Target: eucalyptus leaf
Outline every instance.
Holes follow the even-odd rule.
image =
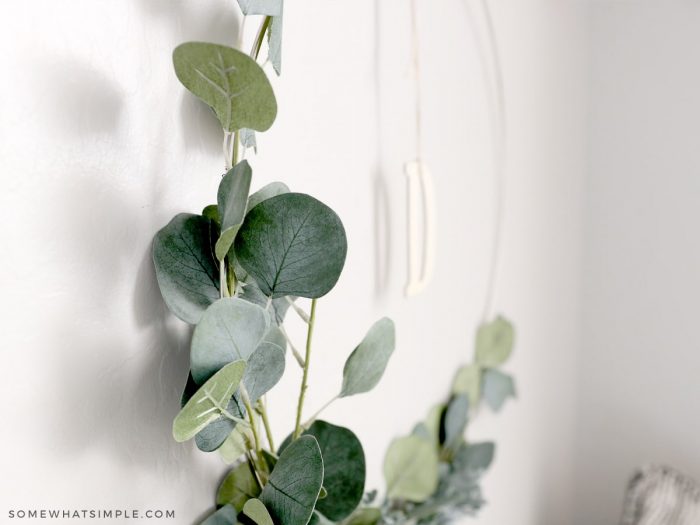
[[[484,443],[466,444],[462,445],[454,457],[453,463],[457,469],[468,469],[474,471],[483,471],[489,468],[494,458],[495,452],[495,444],[492,442],[482,442]]]
[[[386,368],[389,359],[395,348],[395,329],[393,321],[387,318],[382,318],[372,326],[363,340],[355,349],[348,358],[345,364],[343,374],[343,382],[340,397],[344,397],[366,392],[374,388],[381,378]]]
[[[285,367],[285,357],[284,350],[275,344],[266,342],[262,342],[249,358],[243,380],[243,382],[249,395],[251,404],[253,404],[263,395],[276,385],[283,375]]]
[[[220,296],[219,287],[219,271],[212,247],[218,234],[218,229],[212,221],[204,217],[190,214],[178,214],[162,229],[156,234],[153,245],[153,257],[156,276],[163,299],[172,313],[185,322],[192,324],[198,323],[206,308]]]
[[[312,514],[323,482],[324,472],[323,461],[319,447],[314,437],[307,435],[300,437],[293,442],[283,451],[262,492],[260,498],[270,513],[274,523],[278,525],[304,525],[308,523]]]
[[[202,212],[202,215],[218,225],[220,225],[220,218],[217,204],[206,205]]]
[[[239,132],[239,138],[241,145],[245,148],[253,148],[257,154],[257,144],[255,132],[253,130],[246,128],[242,128]]]
[[[281,182],[272,182],[262,187],[262,188],[249,196],[248,201],[247,209],[250,210],[260,203],[273,197],[287,193],[291,193],[287,185]]]
[[[227,505],[219,509],[200,524],[203,525],[237,525],[237,515],[236,511],[232,507]]]
[[[467,395],[461,394],[452,398],[445,412],[444,423],[444,443],[446,447],[454,447],[463,436],[468,421],[469,399]]]
[[[365,484],[366,470],[364,451],[359,440],[351,430],[317,419],[302,435],[312,435],[318,443],[323,460],[324,472],[323,486],[328,493],[326,498],[319,500],[316,504],[316,509],[332,521],[340,521],[350,515],[357,507],[362,499]]]
[[[471,406],[477,406],[480,398],[482,367],[476,363],[472,363],[459,368],[455,376],[452,388],[453,394],[467,394]]]
[[[286,338],[280,327],[275,325],[271,325],[264,337],[263,342],[271,343],[281,348],[283,352],[286,352],[287,342]]]
[[[230,399],[236,391],[244,373],[245,367],[245,361],[236,361],[225,366],[210,378],[190,399],[176,417],[173,423],[173,435],[176,441],[181,442],[190,439],[212,422],[218,419],[221,414],[221,407],[227,407]]]
[[[272,322],[280,326],[283,322],[290,305],[288,298],[295,299],[291,296],[276,298],[269,305],[269,299],[260,289],[252,276],[249,275],[240,265],[236,265],[235,273],[239,281],[239,292],[238,296],[242,299],[258,305],[265,309],[269,312]],[[286,338],[285,340],[285,348],[286,346]]]
[[[247,450],[246,441],[250,442],[253,439],[249,430],[242,425],[237,425],[229,435],[221,446],[217,450],[217,451],[224,462],[228,464],[232,464],[238,460]]]
[[[217,505],[231,505],[239,512],[243,510],[246,502],[260,495],[261,490],[254,473],[248,461],[246,461],[231,469],[220,485],[216,496]]]
[[[311,298],[318,298],[329,292],[337,282],[344,264],[347,250],[347,242],[343,225],[333,210],[314,198],[304,194],[286,193],[263,201],[249,211],[235,241],[235,254],[241,266],[254,278],[264,295],[275,298],[287,295]]]
[[[483,396],[488,405],[495,411],[499,411],[507,399],[516,396],[515,385],[512,377],[497,370],[493,369],[489,369],[484,372],[483,381]]]
[[[257,525],[274,525],[269,513],[263,503],[258,498],[252,498],[246,502],[243,508],[243,513],[247,516]]]
[[[220,416],[195,435],[195,442],[198,448],[205,452],[212,452],[220,448],[229,436],[236,426],[236,422],[224,416]],[[232,415],[240,419],[244,419],[246,414],[245,408],[243,404],[238,398],[238,396],[234,394],[227,407],[227,411]],[[244,376],[248,373],[247,367]]]
[[[220,299],[209,307],[194,330],[191,347],[191,369],[194,380],[200,384],[226,364],[238,360],[247,360],[256,349],[269,329],[269,317],[261,307],[235,297]]]
[[[381,511],[379,508],[371,507],[367,507],[356,510],[346,523],[346,525],[376,525],[379,521],[381,517]]]
[[[268,39],[269,48],[268,55],[270,60],[277,75],[281,75],[282,47],[283,19],[282,8],[279,15],[273,17],[271,23],[269,31],[269,41]]]
[[[425,421],[425,425],[429,432],[432,442],[437,446],[439,446],[440,440],[441,422],[443,421],[444,414],[446,410],[446,405],[442,403],[435,405],[431,408]]]
[[[431,496],[437,488],[438,482],[438,455],[434,446],[429,442],[417,436],[408,436],[392,441],[386,455],[384,465],[384,473],[387,485],[387,494],[390,499],[397,499],[418,502],[422,502]]]
[[[499,366],[505,362],[509,357],[512,351],[514,342],[514,329],[511,323],[499,315],[494,321],[480,325],[477,331],[476,340],[476,360],[481,366],[491,368]]]
[[[282,0],[238,0],[238,3],[244,15],[261,15],[276,16],[282,13]]]
[[[226,173],[219,186],[218,193],[218,211],[220,215],[221,232],[215,246],[216,257],[221,261],[225,258],[245,217],[247,203],[252,175],[252,171],[248,162],[244,159]]]
[[[312,515],[307,525],[334,525],[334,522],[325,517],[324,515],[319,512],[315,510]]]
[[[277,105],[272,88],[262,68],[247,54],[226,46],[200,42],[190,42],[179,45],[174,51],[173,60],[176,74],[181,83],[196,96],[212,107],[224,129],[230,132],[245,128],[261,131],[267,130],[273,124],[277,111]]]

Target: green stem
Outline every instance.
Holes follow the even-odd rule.
[[[313,299],[311,305],[311,309],[308,327],[305,356],[302,381],[297,409],[295,429],[293,437],[295,439],[301,435],[302,429],[301,420],[305,395],[307,389],[308,371],[309,371],[311,347],[312,338],[315,321],[316,299]]]
[[[233,167],[237,164],[238,160],[239,152],[239,132],[240,131],[236,130],[233,135],[232,159],[231,166]]]
[[[253,436],[256,454],[259,458],[261,448],[259,436],[257,431],[257,427],[255,419],[255,414],[251,405],[250,399],[246,390],[244,386],[241,383],[240,388],[241,397],[249,417],[250,425]]]
[[[258,404],[260,408],[259,410],[263,423],[270,450],[275,454],[276,448],[274,442],[273,437],[270,426],[265,402],[261,400]]]
[[[265,35],[270,25],[272,17],[270,16],[265,16],[258,32],[250,55],[253,59],[257,60],[262,44]]]

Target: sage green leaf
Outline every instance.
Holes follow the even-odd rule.
[[[212,452],[220,448],[229,436],[236,426],[236,422],[224,416],[220,416],[195,435],[195,442],[197,447],[204,452]],[[246,414],[245,408],[243,404],[235,394],[228,403],[227,410],[230,414],[239,419],[244,419]]]
[[[246,441],[252,442],[253,438],[249,430],[242,425],[237,425],[217,451],[224,462],[228,464],[231,464],[237,461],[247,450]]]
[[[287,185],[281,182],[273,182],[264,186],[256,192],[250,195],[248,202],[247,209],[250,210],[260,203],[270,198],[290,192],[290,191]]]
[[[455,376],[452,388],[453,394],[466,394],[469,398],[470,406],[477,406],[480,396],[482,367],[476,363],[460,366]]]
[[[340,521],[351,514],[358,506],[363,497],[366,473],[365,457],[361,443],[354,433],[346,428],[334,425],[317,419],[303,435],[313,435],[320,448],[324,470],[323,486],[328,493],[326,498],[320,499],[316,504],[316,509],[332,521]]]
[[[477,331],[476,340],[476,362],[482,366],[490,368],[499,366],[505,362],[512,352],[514,341],[514,329],[511,323],[499,315],[494,321],[480,325]]]
[[[456,469],[460,470],[483,471],[489,468],[494,458],[495,452],[495,444],[492,442],[482,442],[484,443],[466,444],[462,445],[455,455],[453,462]]]
[[[237,525],[237,514],[235,510],[230,506],[224,506],[211,515],[204,521],[200,525]]]
[[[244,15],[261,15],[276,16],[280,14],[282,10],[282,0],[238,0],[238,3]]]
[[[293,300],[295,298],[291,296],[277,298],[272,300],[272,303],[268,305],[269,299],[260,289],[254,279],[241,267],[237,264],[235,270],[235,274],[239,280],[238,295],[240,298],[258,305],[265,309],[269,312],[272,321],[277,325],[281,325],[283,322],[290,305],[288,297]],[[286,338],[285,340],[285,348],[286,346]]]
[[[209,305],[219,298],[219,271],[212,247],[218,234],[218,227],[205,217],[189,214],[178,214],[162,229],[155,236],[153,246],[153,257],[156,276],[163,299],[172,313],[185,322],[192,324],[198,323],[203,313]]]
[[[283,352],[286,352],[287,342],[286,338],[283,333],[279,327],[275,325],[271,325],[268,331],[264,337],[262,342],[267,342],[273,344],[277,346],[283,350]]]
[[[260,495],[261,489],[256,478],[255,474],[247,460],[232,469],[223,480],[218,490],[216,500],[218,505],[231,505],[239,512],[243,511],[246,502]]]
[[[178,46],[173,53],[173,61],[177,77],[184,86],[213,109],[225,130],[230,132],[245,128],[261,131],[267,130],[273,124],[277,111],[277,105],[272,88],[262,68],[247,54],[226,46],[200,42],[188,42]]]
[[[221,261],[225,258],[244,219],[252,175],[252,171],[247,161],[243,160],[226,173],[221,182],[218,189],[218,209],[221,219],[221,232],[215,247],[216,256]]]
[[[283,349],[274,344],[266,342],[262,342],[252,354],[248,360],[243,382],[249,395],[251,404],[253,404],[263,395],[276,385],[283,375],[285,367],[285,354]]]
[[[238,360],[247,360],[259,345],[269,328],[269,317],[261,307],[235,297],[231,297],[218,300],[207,309],[193,333],[190,358],[192,377],[200,385],[226,364]]]
[[[210,378],[190,399],[176,417],[173,423],[173,435],[176,441],[181,442],[190,439],[209,424],[218,419],[222,412],[221,408],[228,406],[229,401],[235,392],[243,376],[245,368],[245,361],[236,361],[225,366]]]
[[[324,472],[323,461],[319,447],[314,437],[307,435],[300,437],[292,443],[283,451],[262,492],[260,498],[270,513],[274,523],[278,525],[304,525],[308,523],[312,514],[322,485]]]
[[[512,377],[497,370],[493,369],[489,369],[484,372],[483,381],[483,396],[488,405],[495,411],[499,411],[507,399],[516,395],[514,382]]]
[[[253,148],[257,154],[257,144],[255,132],[253,130],[246,128],[242,128],[239,132],[239,138],[241,145],[245,148]]]
[[[381,517],[381,511],[379,508],[367,507],[366,508],[358,509],[350,518],[346,523],[346,525],[376,525],[379,521]]]
[[[273,16],[270,27],[268,44],[269,44],[268,56],[277,75],[281,75],[282,43],[283,21],[283,14],[281,8],[279,16]]]
[[[396,439],[391,443],[386,455],[384,465],[384,473],[387,485],[387,494],[390,499],[398,499],[416,502],[422,502],[432,495],[437,488],[438,480],[438,455],[434,446],[427,441],[416,436],[409,436]]]
[[[343,382],[340,397],[344,397],[367,392],[376,386],[385,371],[389,359],[395,348],[395,329],[393,321],[387,318],[382,318],[372,326],[363,340],[355,349],[348,358],[345,364],[343,374]]]
[[[243,513],[247,516],[257,525],[274,525],[272,519],[263,503],[258,498],[248,499],[243,508]]]
[[[413,429],[411,433],[413,435],[432,442],[434,437],[426,424],[421,422],[416,424]]]
[[[218,225],[220,225],[220,218],[217,204],[212,204],[205,207],[202,212],[202,215]]]
[[[444,425],[444,443],[446,447],[452,447],[460,441],[464,433],[468,421],[469,399],[467,395],[461,394],[452,398],[445,412]]]
[[[314,198],[304,194],[286,193],[263,201],[249,211],[235,241],[235,253],[239,263],[255,280],[263,294],[272,298],[288,295],[315,298],[321,297],[330,291],[336,283],[344,265],[347,249],[347,243],[343,225],[333,210]]]

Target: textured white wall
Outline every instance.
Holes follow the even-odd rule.
[[[700,4],[685,1],[632,1],[595,3],[592,18],[592,68],[591,173],[587,188],[583,342],[579,371],[576,515],[579,525],[611,524],[619,519],[625,485],[634,468],[648,462],[666,463],[700,479],[700,419],[697,414],[697,400],[700,395],[697,378],[700,361],[697,339],[697,299],[700,294],[700,247],[696,229],[700,218],[700,157],[697,150],[700,137],[700,71],[697,60],[700,47]]]
[[[114,2],[15,2],[1,20],[0,149],[3,188],[0,199],[4,227],[0,231],[4,379],[0,387],[4,401],[0,489],[3,517],[10,507],[60,507],[175,508],[178,523],[189,524],[208,510],[223,466],[188,445],[175,445],[169,434],[187,367],[188,330],[166,312],[157,292],[150,260],[151,237],[177,211],[197,211],[213,199],[221,168],[221,137],[211,113],[178,85],[169,62],[172,47],[188,39],[235,43],[238,21],[231,0],[137,0]],[[374,319],[388,314],[398,322],[398,348],[383,383],[372,394],[339,402],[325,417],[354,428],[367,447],[370,486],[380,485],[382,454],[392,436],[406,432],[447,389],[456,365],[471,356],[471,340],[481,313],[492,234],[493,182],[490,172],[489,116],[474,34],[479,25],[478,1],[419,2],[424,74],[426,158],[436,177],[439,228],[436,279],[426,294],[411,300],[401,298],[405,250],[403,161],[413,156],[412,107],[407,2],[396,0],[337,2],[311,0],[302,5],[290,2],[285,14],[284,75],[274,83],[280,104],[278,122],[260,140],[260,156],[252,158],[256,187],[278,178],[323,200],[338,211],[348,232],[350,246],[345,274],[331,296],[320,301],[308,406],[312,410],[337,390],[344,358]],[[516,376],[521,397],[496,418],[486,415],[475,425],[473,437],[496,438],[501,450],[484,486],[489,502],[480,524],[559,525],[569,522],[572,501],[575,355],[578,344],[578,280],[582,233],[580,193],[585,165],[586,7],[577,1],[493,1],[505,70],[510,156],[503,257],[496,304],[517,323],[518,345],[510,369]],[[278,440],[290,428],[299,377],[293,368],[270,400]],[[376,216],[388,218],[386,277],[377,282]],[[377,13],[380,39],[374,41]]]

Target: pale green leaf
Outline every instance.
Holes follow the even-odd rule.
[[[269,513],[263,503],[258,498],[248,499],[243,508],[243,513],[247,516],[257,525],[274,525]]]
[[[230,506],[224,506],[211,515],[205,520],[200,525],[237,525],[237,514],[235,510]]]
[[[242,425],[237,425],[217,451],[222,459],[227,464],[232,464],[242,456],[247,450],[246,441],[252,442],[253,438],[249,430]]]
[[[268,46],[269,44],[268,56],[277,75],[281,75],[282,55],[282,44],[283,22],[283,16],[282,9],[280,9],[280,15],[272,17],[271,26],[270,24]]]
[[[311,298],[318,298],[329,292],[337,282],[344,264],[347,250],[347,243],[344,228],[338,216],[327,206],[310,196],[297,193],[286,193],[263,201],[249,211],[235,241],[235,253],[239,263],[255,280],[261,291],[268,297],[279,297],[287,295]]]
[[[511,323],[503,317],[499,316],[494,321],[480,325],[477,331],[476,340],[476,359],[477,363],[484,367],[491,368],[496,367],[504,363],[509,357],[512,351],[514,342],[514,329]]]
[[[322,485],[324,473],[323,462],[319,446],[314,437],[307,435],[300,437],[289,445],[282,453],[261,494],[260,498],[269,512],[275,524],[280,525],[302,525],[307,523],[311,517]]]
[[[344,397],[367,392],[376,386],[384,373],[389,359],[395,348],[395,329],[393,321],[387,318],[382,318],[372,326],[361,343],[355,349],[348,358],[345,364],[343,374],[343,382],[340,397]]]
[[[239,132],[239,138],[241,145],[245,148],[253,148],[257,154],[257,144],[255,132],[253,130],[246,128],[242,128]]]
[[[346,523],[346,525],[376,525],[379,521],[381,517],[381,511],[379,508],[369,507],[365,507],[357,510]]]
[[[252,171],[247,161],[243,160],[226,173],[221,182],[218,189],[218,212],[220,216],[221,228],[220,236],[216,243],[215,250],[217,258],[221,261],[225,258],[234,241],[236,235],[244,220],[252,175]]]
[[[290,191],[287,185],[281,182],[272,182],[262,187],[262,188],[249,196],[248,201],[247,209],[250,210],[260,203],[270,198],[290,192]]]
[[[209,307],[194,330],[191,347],[191,372],[196,383],[201,384],[227,363],[238,360],[247,360],[259,345],[269,328],[269,317],[261,307],[235,297],[220,299]]]
[[[266,342],[262,342],[249,358],[243,382],[249,395],[251,404],[253,404],[263,395],[276,385],[284,373],[285,365],[285,359],[284,350],[275,344]]]
[[[218,419],[222,412],[222,407],[227,407],[230,400],[236,391],[244,373],[245,361],[236,361],[225,366],[210,378],[190,399],[176,417],[173,423],[173,435],[176,441],[181,442],[190,439],[209,424]]]
[[[238,0],[238,3],[244,15],[259,15],[278,16],[282,11],[282,6],[283,0]]]
[[[416,436],[409,436],[393,440],[385,456],[384,473],[387,485],[387,494],[389,498],[421,502],[425,500],[433,494],[437,488],[438,480],[438,455],[434,446],[429,442]]]
[[[178,214],[162,229],[155,236],[153,246],[153,257],[156,276],[163,299],[172,313],[185,322],[192,324],[198,323],[202,315],[209,305],[219,298],[219,268],[212,248],[218,234],[218,227],[205,217],[189,214]]]
[[[173,61],[177,77],[186,88],[210,106],[215,112],[224,129],[230,132],[245,128],[261,131],[267,130],[273,124],[277,111],[277,105],[272,88],[262,68],[247,54],[226,46],[200,42],[188,42],[178,46],[173,53]]]
[[[243,510],[246,502],[260,495],[261,489],[256,478],[255,474],[248,461],[244,461],[229,471],[219,487],[216,500],[218,505],[231,505],[239,512]]]
[[[452,392],[455,394],[466,394],[469,398],[471,406],[477,406],[480,397],[482,368],[478,364],[474,363],[460,367],[457,372],[453,381]]]
[[[487,404],[495,411],[499,411],[507,399],[516,395],[514,382],[512,377],[499,371],[494,369],[484,371],[483,382],[483,396]]]

